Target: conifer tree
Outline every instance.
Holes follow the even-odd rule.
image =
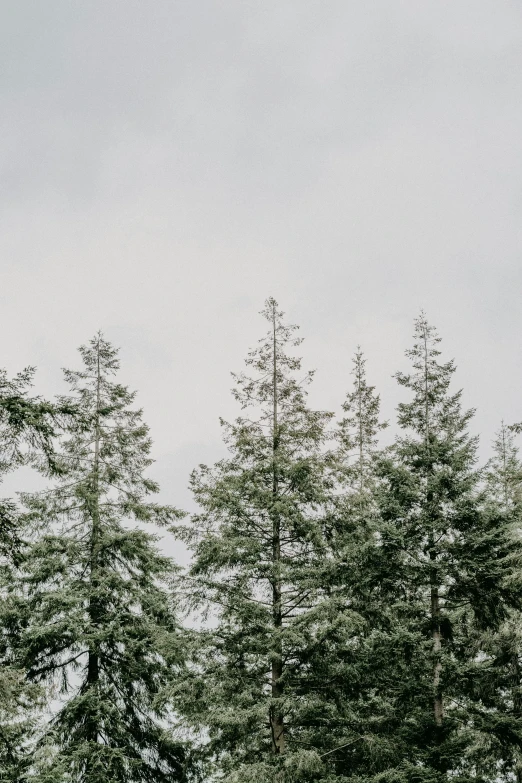
[[[395,751],[393,736],[397,721],[389,688],[397,639],[390,631],[390,615],[387,579],[390,563],[381,546],[380,494],[381,486],[380,465],[383,453],[379,443],[379,434],[388,424],[380,420],[380,397],[366,379],[366,362],[359,348],[353,359],[353,389],[347,394],[343,407],[344,415],[337,432],[339,446],[335,456],[337,483],[335,495],[335,512],[328,530],[329,553],[328,570],[323,577],[328,597],[328,624],[325,628],[321,644],[309,659],[310,676],[307,684],[326,718],[309,737],[314,747],[321,751],[324,780],[371,779],[386,770]]]
[[[488,464],[485,473],[489,497],[507,513],[515,512],[514,517],[517,517],[522,501],[522,467],[519,456],[519,450],[515,443],[515,434],[518,425],[507,426],[503,421],[499,430],[496,434],[493,444],[493,455]]]
[[[383,546],[395,579],[394,615],[398,633],[404,640],[399,650],[397,672],[403,672],[395,684],[397,710],[404,716],[394,739],[397,746],[395,772],[408,779],[438,780],[450,774],[465,779],[495,779],[497,760],[486,747],[487,727],[480,719],[481,705],[472,685],[481,678],[484,635],[498,629],[507,616],[508,606],[517,601],[516,592],[508,585],[514,544],[503,518],[488,511],[480,487],[480,473],[476,467],[477,440],[467,432],[473,411],[461,411],[461,392],[451,393],[450,384],[455,369],[454,362],[440,363],[439,336],[422,314],[415,324],[415,346],[407,353],[413,364],[412,374],[397,373],[398,382],[413,395],[412,401],[399,404],[398,421],[403,431],[386,466],[387,491],[382,506],[383,524]]]
[[[65,783],[165,783],[185,779],[182,744],[170,738],[166,714],[161,713],[154,700],[182,659],[165,583],[171,572],[171,562],[157,551],[154,535],[133,523],[170,524],[178,512],[150,501],[148,496],[158,491],[156,483],[146,476],[151,442],[140,411],[131,408],[135,396],[113,378],[120,367],[116,350],[99,334],[80,350],[84,368],[64,371],[72,394],[60,403],[76,407],[79,413],[66,427],[59,460],[62,475],[49,490],[24,497],[35,535],[30,554],[25,559],[25,603],[21,608],[29,619],[24,637],[25,663],[33,680],[50,682],[59,705],[39,746],[34,773],[37,780]]]
[[[29,393],[34,375],[34,368],[29,367],[12,379],[8,378],[5,370],[0,370],[0,479],[8,473],[23,465],[38,461],[40,469],[52,471],[54,467],[53,440],[55,436],[55,425],[59,412],[57,408],[39,398],[30,397]],[[16,504],[12,499],[1,499],[0,504],[0,551],[4,560],[12,564],[19,557],[21,540]]]
[[[331,468],[325,450],[330,414],[311,410],[306,405],[306,387],[313,373],[301,374],[301,363],[291,350],[301,342],[295,335],[296,327],[287,325],[274,299],[268,299],[263,314],[269,325],[268,333],[246,359],[252,374],[237,374],[234,395],[247,413],[232,424],[222,423],[230,456],[211,467],[202,466],[192,474],[192,488],[201,510],[183,532],[195,555],[187,578],[192,606],[212,612],[215,625],[204,634],[198,671],[193,674],[192,687],[186,690],[186,713],[190,720],[206,726],[209,734],[208,753],[216,762],[217,778],[229,781],[311,781],[321,766],[317,753],[307,746],[307,724],[319,721],[326,725],[324,714],[318,716],[308,689],[308,660],[312,648],[321,644],[322,612],[325,591],[321,584],[325,555],[324,526],[329,510],[332,488]]]
[[[366,379],[366,361],[359,347],[353,359],[353,385],[342,406],[344,413],[338,432],[340,448],[337,454],[338,486],[336,532],[332,547],[338,608],[331,647],[333,674],[328,680],[336,688],[330,699],[337,707],[336,723],[338,728],[327,735],[330,765],[334,765],[337,776],[350,777],[362,771],[369,776],[378,769],[382,761],[373,736],[383,716],[382,692],[376,696],[383,672],[376,667],[386,635],[382,633],[382,598],[383,570],[390,565],[382,560],[379,544],[379,496],[380,486],[379,465],[382,452],[379,445],[379,435],[388,425],[380,420],[380,397]]]
[[[485,652],[487,656],[482,677],[475,687],[487,712],[482,717],[481,725],[489,736],[490,751],[497,759],[497,778],[511,781],[514,776],[518,783],[522,780],[522,615],[519,608],[511,607],[505,622],[486,637]],[[511,532],[517,551],[513,563],[515,574],[520,572],[520,543],[522,531],[522,464],[519,457],[519,450],[515,443],[515,435],[520,425],[506,426],[503,421],[493,443],[493,455],[488,464],[485,475],[488,508],[491,515],[500,519]],[[520,592],[520,578],[513,575],[509,581],[514,590]]]
[[[19,667],[16,654],[17,642],[20,632],[19,619],[13,609],[17,595],[17,573],[24,551],[23,526],[17,504],[11,499],[0,499],[0,783],[19,783],[29,763],[28,745],[34,724],[35,712],[41,701],[42,693],[38,688],[26,682],[24,670]],[[25,464],[38,460],[40,469],[50,471],[54,469],[53,452],[54,430],[58,412],[53,406],[39,398],[29,396],[35,368],[27,368],[13,379],[9,379],[5,370],[0,370],[0,480],[9,472]]]
[[[379,419],[380,399],[373,386],[369,386],[366,379],[366,361],[359,347],[353,359],[353,389],[347,395],[343,405],[344,417],[340,424],[338,436],[340,442],[339,465],[341,476],[342,497],[346,504],[343,516],[344,522],[355,526],[357,530],[368,529],[371,520],[378,513],[377,496],[379,482],[377,464],[380,453],[378,439],[379,434],[388,425]]]

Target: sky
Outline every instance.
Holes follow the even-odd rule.
[[[12,374],[27,365],[37,365],[36,391],[49,397],[65,391],[60,368],[78,366],[77,348],[99,329],[121,349],[121,381],[136,389],[154,440],[154,474],[161,482],[163,500],[190,509],[187,481],[192,468],[222,455],[219,417],[232,418],[239,412],[230,394],[231,372],[241,370],[247,352],[266,329],[259,313],[267,296],[275,296],[291,322],[300,324],[304,367],[317,369],[310,403],[337,412],[350,384],[351,357],[358,343],[366,353],[368,376],[381,394],[384,416],[392,421],[401,393],[392,374],[409,367],[403,353],[411,344],[414,319],[422,308],[442,336],[444,356],[457,360],[456,388],[463,387],[465,405],[477,408],[473,429],[481,434],[484,459],[500,420],[522,421],[522,5],[515,0],[366,0],[153,0],[2,0],[0,7],[0,364]]]

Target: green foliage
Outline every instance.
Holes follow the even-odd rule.
[[[314,695],[307,730],[307,744],[319,754],[323,771],[317,780],[353,779],[360,775],[370,779],[388,765],[395,749],[390,737],[395,727],[394,704],[388,692],[389,676],[397,641],[390,619],[386,582],[389,563],[383,555],[381,540],[380,498],[382,480],[379,472],[382,454],[378,444],[378,435],[387,425],[379,417],[380,401],[375,389],[367,383],[363,353],[358,349],[353,361],[353,387],[343,403],[344,416],[337,430],[338,448],[335,454],[335,512],[326,527],[329,555],[322,580],[328,595],[327,609],[323,603],[323,634],[320,647],[308,650],[309,676],[307,687]]]
[[[172,571],[172,563],[157,552],[156,537],[129,521],[167,524],[180,515],[174,509],[149,502],[148,496],[157,491],[157,485],[143,474],[151,463],[149,435],[139,411],[131,409],[134,395],[112,379],[119,367],[116,351],[98,334],[81,352],[84,369],[64,372],[73,396],[61,400],[61,405],[74,407],[79,414],[67,423],[59,457],[60,477],[49,490],[24,497],[35,542],[24,561],[25,598],[18,610],[27,617],[23,641],[24,662],[33,681],[48,682],[59,706],[40,744],[37,779],[91,783],[154,783],[184,779],[184,750],[168,728],[167,716],[154,701],[175,670],[183,665],[165,582]]]
[[[480,724],[484,732],[488,733],[490,751],[499,761],[499,768],[504,779],[509,779],[512,775],[518,781],[522,780],[522,634],[520,604],[513,601],[504,601],[507,605],[507,617],[499,628],[490,629],[485,637],[486,661],[481,677],[474,684],[474,690],[487,710],[486,714],[480,714]],[[510,530],[514,544],[512,556],[513,568],[506,578],[505,591],[520,596],[521,586],[520,538],[522,525],[522,466],[514,440],[514,430],[502,423],[493,445],[493,455],[488,464],[485,472],[488,509],[492,518],[502,520],[503,525]]]
[[[192,474],[192,487],[201,510],[182,533],[195,555],[187,577],[186,590],[191,606],[212,613],[215,626],[202,636],[202,646],[190,689],[186,693],[186,713],[191,721],[208,727],[208,757],[217,760],[226,780],[287,780],[284,761],[302,753],[299,739],[310,716],[307,657],[311,648],[321,646],[327,593],[321,582],[327,551],[324,535],[325,522],[330,513],[333,482],[331,464],[325,449],[330,414],[310,410],[306,404],[306,387],[313,375],[300,373],[300,360],[289,351],[300,343],[293,327],[285,324],[274,300],[268,300],[263,314],[270,324],[268,333],[246,360],[253,375],[237,374],[234,395],[248,415],[223,426],[230,456],[212,467],[202,466]]]
[[[18,587],[17,577],[24,550],[23,525],[17,504],[11,499],[0,498],[0,783],[19,783],[28,767],[30,758],[29,746],[42,696],[41,690],[25,682],[25,671],[17,665],[15,651],[20,629],[19,619],[13,609]],[[10,380],[5,371],[0,369],[0,481],[9,472],[31,462],[50,473],[55,469],[53,445],[56,424],[62,412],[42,399],[29,396],[35,370],[28,368]]]
[[[383,521],[382,542],[393,574],[394,624],[408,642],[408,652],[397,669],[396,704],[402,719],[395,740],[408,748],[406,760],[422,767],[424,774],[436,778],[452,774],[464,779],[478,778],[493,779],[497,773],[498,757],[490,749],[493,740],[476,686],[490,665],[484,637],[501,626],[508,615],[508,607],[519,602],[517,590],[509,583],[515,547],[508,524],[488,503],[481,485],[481,474],[476,468],[476,439],[467,432],[473,411],[461,411],[461,392],[450,393],[450,384],[455,368],[453,362],[440,364],[437,333],[422,316],[416,321],[415,346],[408,353],[414,367],[411,375],[397,374],[398,382],[413,395],[412,401],[399,404],[398,419],[404,434],[398,438],[392,454],[382,465],[387,487],[382,506]]]
[[[16,669],[4,662],[0,670],[0,783],[14,783],[22,780],[29,767],[31,758],[28,746],[35,728],[38,710],[42,703],[42,692],[37,686],[28,684],[25,680],[23,672]]]
[[[118,352],[99,334],[81,350],[83,369],[64,373],[72,392],[53,405],[30,395],[31,367],[12,380],[0,372],[0,476],[26,463],[38,467],[52,482],[46,491],[24,496],[24,514],[12,499],[0,500],[0,783],[170,783],[190,780],[211,783],[458,783],[522,783],[522,590],[520,544],[522,529],[522,465],[514,439],[522,425],[501,426],[488,465],[477,465],[477,439],[468,432],[474,412],[462,410],[461,393],[452,390],[455,363],[441,361],[439,336],[422,314],[416,321],[410,373],[395,376],[408,398],[398,405],[399,433],[391,447],[381,448],[380,398],[366,378],[366,360],[358,348],[353,361],[353,386],[344,400],[342,421],[333,426],[331,414],[309,408],[306,392],[314,374],[304,373],[295,351],[301,341],[271,298],[263,311],[269,330],[246,359],[247,370],[235,376],[234,396],[242,411],[233,423],[221,422],[229,456],[192,472],[191,485],[199,509],[187,523],[176,509],[150,500],[159,488],[148,476],[151,442],[132,393],[117,382]],[[176,532],[192,551],[192,561],[184,572],[159,552],[157,526]],[[181,602],[190,616],[190,628],[180,629],[175,616]]]

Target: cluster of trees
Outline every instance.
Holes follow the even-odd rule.
[[[521,427],[501,425],[489,463],[478,465],[477,439],[468,432],[473,412],[461,409],[461,393],[450,388],[455,364],[441,361],[437,333],[422,314],[416,321],[410,373],[396,376],[406,395],[398,410],[398,433],[392,446],[381,447],[379,397],[367,381],[364,355],[358,350],[353,361],[353,387],[346,396],[341,420],[307,405],[307,387],[313,376],[303,372],[295,351],[300,341],[272,298],[263,309],[269,331],[248,356],[246,372],[235,376],[235,393],[242,415],[222,427],[229,455],[212,466],[198,466],[190,480],[199,511],[189,519],[176,509],[153,502],[158,487],[148,476],[151,442],[132,393],[117,381],[118,353],[99,333],[81,352],[83,367],[65,374],[71,394],[52,403],[31,396],[32,369],[13,379],[0,374],[0,472],[28,463],[48,477],[48,489],[0,503],[0,783],[173,783],[177,781],[226,781],[230,783],[435,783],[452,777],[460,781],[522,781],[522,582],[521,578],[522,468],[514,438]],[[161,527],[182,539],[193,553],[189,568],[181,569],[159,551]]]

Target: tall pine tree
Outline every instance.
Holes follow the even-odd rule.
[[[394,592],[389,583],[390,561],[381,544],[380,494],[382,490],[381,463],[383,454],[378,435],[388,425],[380,420],[380,397],[366,379],[366,362],[359,348],[353,359],[353,386],[343,405],[344,416],[337,431],[339,445],[335,455],[336,489],[334,498],[335,512],[326,528],[329,547],[328,569],[323,573],[323,585],[327,594],[328,622],[325,626],[321,645],[315,649],[309,659],[310,676],[306,686],[314,694],[317,712],[319,703],[325,720],[309,730],[310,740],[321,756],[323,770],[320,781],[371,779],[388,768],[396,750],[392,735],[397,727],[397,717],[390,687],[396,644],[388,597]]]
[[[387,489],[382,507],[384,550],[387,554],[395,584],[394,611],[396,626],[405,642],[396,657],[403,664],[396,669],[403,674],[395,684],[396,708],[404,718],[396,733],[396,762],[393,774],[409,779],[440,780],[451,774],[465,779],[493,779],[498,759],[488,751],[484,714],[474,684],[480,681],[485,664],[484,635],[497,629],[506,618],[509,604],[517,601],[516,592],[509,585],[514,547],[510,531],[502,517],[489,511],[480,486],[481,475],[476,466],[477,440],[467,432],[473,411],[461,411],[461,392],[451,393],[450,386],[455,367],[453,362],[441,363],[438,334],[422,314],[415,323],[415,344],[407,354],[414,366],[411,374],[397,374],[398,382],[412,394],[412,400],[399,404],[398,419],[402,430],[385,470]]]
[[[300,361],[291,350],[300,343],[273,299],[268,299],[263,314],[269,326],[266,336],[248,356],[247,365],[253,373],[236,375],[235,397],[247,413],[232,424],[223,424],[230,456],[211,467],[202,466],[192,475],[192,487],[200,509],[183,533],[195,555],[187,579],[192,606],[212,612],[215,626],[202,635],[202,655],[191,686],[186,692],[186,713],[190,719],[207,727],[209,756],[215,759],[218,778],[233,781],[307,781],[322,767],[317,753],[307,746],[307,725],[318,719],[311,704],[307,684],[310,649],[320,644],[324,593],[320,577],[325,555],[324,526],[331,500],[332,482],[331,468],[325,450],[330,414],[311,410],[306,403],[306,387],[313,374],[302,374]],[[318,716],[327,731],[325,715]]]
[[[338,435],[340,443],[339,459],[340,485],[344,506],[342,515],[345,525],[354,526],[354,532],[371,532],[371,521],[378,513],[378,461],[380,454],[378,438],[380,432],[387,427],[387,423],[380,421],[380,398],[375,391],[375,387],[368,385],[366,377],[366,361],[359,347],[353,359],[353,389],[347,395],[343,405],[344,417],[340,424]]]
[[[484,706],[481,725],[489,741],[489,753],[497,758],[497,778],[507,780],[516,779],[518,783],[522,780],[522,614],[519,606],[510,606],[506,621],[486,636],[485,657],[482,676],[474,687]],[[509,428],[503,421],[493,443],[493,454],[485,471],[487,507],[491,516],[502,521],[511,532],[515,547],[513,555],[513,573],[508,576],[507,585],[515,595],[520,593],[522,586],[519,574],[521,566],[520,544],[522,533],[522,466],[515,440],[515,432],[519,430],[519,424]]]
[[[35,773],[39,780],[81,783],[158,783],[185,779],[182,744],[170,738],[166,714],[161,713],[154,700],[182,659],[165,584],[172,570],[170,561],[158,553],[153,535],[131,522],[169,524],[178,515],[174,509],[153,503],[148,498],[159,489],[144,473],[151,463],[149,454],[151,442],[140,411],[131,408],[135,395],[113,379],[119,368],[116,350],[99,334],[85,347],[80,348],[84,368],[64,371],[72,393],[61,404],[75,406],[79,415],[70,421],[65,432],[59,461],[62,476],[49,490],[24,497],[36,537],[25,563],[25,612],[29,620],[24,639],[25,662],[33,681],[50,681],[60,703],[39,748]]]
[[[40,690],[26,681],[26,672],[19,664],[17,651],[21,628],[16,608],[18,595],[18,570],[24,554],[23,524],[17,503],[9,498],[0,499],[0,783],[18,783],[28,767],[30,758],[29,747],[36,711],[43,695]],[[53,446],[54,432],[59,412],[53,406],[39,398],[29,396],[35,369],[28,368],[11,380],[4,370],[0,370],[0,480],[9,472],[29,463],[38,462],[41,470],[54,471]]]

